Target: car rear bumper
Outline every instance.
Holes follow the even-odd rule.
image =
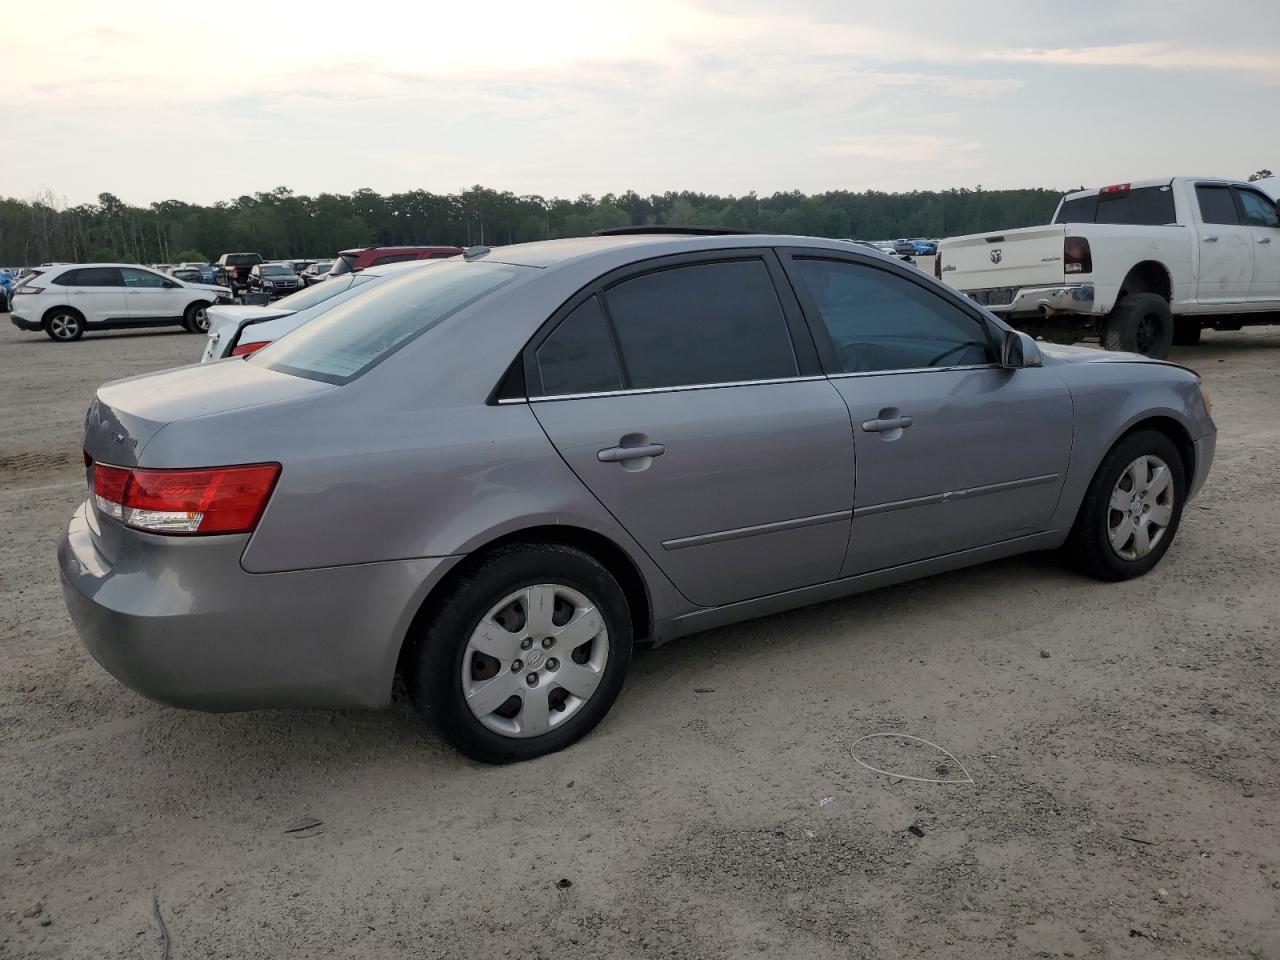
[[[1064,285],[1059,286],[1008,289],[1004,288],[965,291],[966,295],[1000,316],[1050,316],[1056,313],[1079,314],[1094,314],[1098,291],[1093,284]],[[1007,302],[998,302],[1002,298],[996,294],[1007,290]]]
[[[95,660],[122,683],[149,698],[171,705],[208,710],[235,710],[290,706],[379,708],[388,704],[400,645],[424,596],[457,558],[427,558],[269,574],[247,574],[238,563],[248,537],[169,538],[130,532],[120,539],[114,563],[105,558],[94,539],[98,520],[83,503],[73,516],[57,551],[64,597],[79,636]]]
[[[16,327],[25,331],[40,331],[42,328],[40,321],[26,318],[21,316],[16,313],[11,313],[10,316],[11,323]]]

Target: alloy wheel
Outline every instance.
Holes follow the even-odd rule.
[[[1131,462],[1121,474],[1111,493],[1108,514],[1108,535],[1112,550],[1122,559],[1131,561],[1143,559],[1157,546],[1165,535],[1173,517],[1174,491],[1173,477],[1169,467],[1160,457],[1145,454]]]
[[[60,340],[74,340],[79,331],[79,320],[71,314],[59,313],[50,318],[49,329],[55,339]]]
[[[488,729],[506,737],[529,738],[550,732],[574,716],[591,698],[602,680],[609,653],[609,634],[599,610],[585,595],[563,584],[545,583],[525,587],[509,594],[493,605],[472,631],[462,659],[461,680],[464,698],[472,714]]]

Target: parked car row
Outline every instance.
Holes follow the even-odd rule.
[[[1163,359],[1172,345],[1198,343],[1202,329],[1239,330],[1245,325],[1280,323],[1280,187],[1275,179],[1258,183],[1203,177],[1166,177],[1074,192],[1062,198],[1050,225],[995,231],[943,240],[935,265],[936,275],[1021,329],[1054,342],[1069,344],[1089,336],[1097,337],[1104,347]]]

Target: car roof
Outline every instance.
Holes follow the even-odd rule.
[[[730,249],[780,246],[815,247],[848,252],[851,246],[845,241],[805,236],[762,234],[684,235],[674,234],[642,234],[567,238],[496,247],[484,253],[472,254],[471,259],[542,268],[552,267],[565,262],[596,257],[615,259],[620,252],[634,252],[634,260],[680,253]]]

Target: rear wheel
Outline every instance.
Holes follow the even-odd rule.
[[[208,303],[201,301],[190,304],[184,313],[184,325],[191,333],[203,334],[208,332],[210,322],[207,313]]]
[[[70,309],[55,308],[44,317],[43,327],[47,335],[52,339],[59,342],[70,342],[80,339],[84,332],[84,318],[77,312]]]
[[[607,713],[621,688],[630,660],[633,627],[624,594],[608,570],[582,551],[561,544],[518,544],[496,550],[453,586],[417,639],[405,674],[416,709],[450,742],[471,758],[492,764],[526,760],[565,748],[589,732]]]
[[[1161,296],[1151,293],[1133,293],[1127,295],[1116,304],[1107,319],[1101,339],[1105,349],[1135,353],[1157,359],[1165,359],[1173,340],[1174,328],[1173,316],[1168,302]]]
[[[1180,522],[1186,491],[1185,467],[1175,444],[1165,434],[1152,430],[1141,430],[1123,438],[1107,455],[1092,480],[1070,536],[1069,548],[1080,568],[1099,579],[1117,581],[1144,575],[1160,561],[1172,542]]]

